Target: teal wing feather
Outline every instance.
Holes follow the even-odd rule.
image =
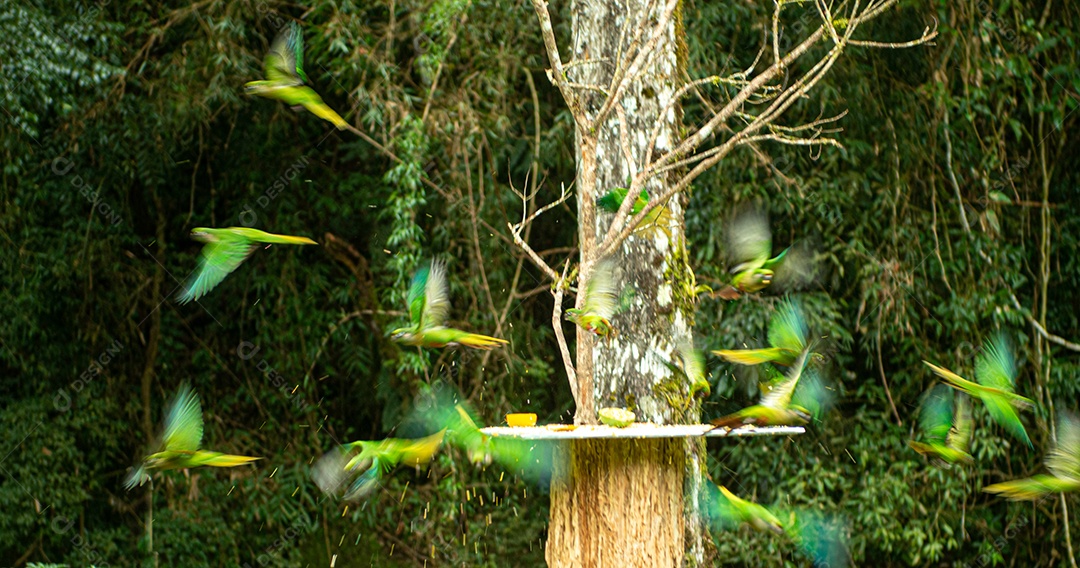
[[[303,69],[303,37],[299,24],[293,22],[291,26],[291,30],[289,43],[294,57],[294,67],[296,74],[303,82],[309,81]]]
[[[962,393],[955,396],[955,410],[952,420],[952,425],[945,438],[946,446],[966,453],[970,441],[972,430],[972,423],[970,399],[967,395]],[[948,387],[941,386],[951,391]]]
[[[423,266],[414,274],[407,297],[407,304],[411,323],[419,329],[423,322],[426,290],[427,284],[430,274],[430,270],[429,266]]]
[[[190,278],[178,298],[179,302],[185,304],[193,300],[197,300],[208,293],[223,281],[229,274],[237,269],[258,247],[245,238],[239,238],[223,234],[219,239],[205,244],[201,252],[200,263],[196,271]]]
[[[992,340],[986,343],[982,352],[977,358],[975,374],[977,380],[981,385],[1007,391],[1012,393],[1016,372],[1015,361],[1011,352],[1011,348],[1005,336],[999,334]]]
[[[797,352],[801,352],[805,348],[809,332],[801,313],[800,306],[794,301],[789,299],[782,302],[770,321],[768,331],[768,337],[770,345]]]
[[[166,416],[163,439],[164,449],[170,451],[189,452],[199,450],[203,433],[203,421],[200,403],[198,397],[188,384],[183,384],[174,399]]]
[[[925,395],[923,403],[919,411],[919,421],[920,429],[927,440],[942,444],[946,440],[952,426],[953,406],[953,389],[945,385],[938,384]]]
[[[299,28],[294,24],[279,33],[273,42],[264,60],[264,72],[267,81],[284,85],[299,85],[303,83],[303,79],[297,73],[298,66],[296,38],[300,37]],[[302,38],[298,49],[302,52]]]

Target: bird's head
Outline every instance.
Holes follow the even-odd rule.
[[[194,240],[202,242],[209,242],[215,240],[211,233],[209,229],[200,227],[192,229],[190,236]]]
[[[577,321],[582,314],[582,309],[571,308],[564,311],[564,319],[570,321]]]
[[[398,328],[391,331],[389,334],[392,340],[400,342],[407,343],[414,338],[414,334],[411,328]]]

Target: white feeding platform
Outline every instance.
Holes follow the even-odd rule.
[[[632,439],[649,438],[724,437],[765,436],[791,435],[804,433],[806,428],[799,426],[771,426],[759,427],[748,425],[733,429],[717,428],[709,424],[687,425],[658,425],[650,423],[634,423],[626,427],[621,428],[604,425],[571,425],[551,424],[542,426],[522,427],[499,426],[483,428],[481,432],[490,436],[538,440],[560,440],[626,438]]]

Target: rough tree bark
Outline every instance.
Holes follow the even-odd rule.
[[[676,566],[701,563],[704,555],[703,531],[695,497],[702,478],[705,449],[703,440],[663,439],[576,441],[561,447],[553,475],[547,559],[550,566]],[[597,343],[593,335],[578,327],[576,365],[582,397],[576,422],[595,423],[595,409],[611,405],[633,409],[638,420],[660,424],[699,423],[701,410],[690,394],[690,385],[663,365],[679,341],[691,341],[693,280],[685,255],[684,207],[678,195],[665,206],[662,227],[643,227],[624,242],[613,255],[617,290],[627,286],[636,292],[630,307],[612,321],[620,333],[609,342]],[[580,122],[576,130],[578,222],[582,260],[593,254],[615,215],[596,211],[595,199],[615,187],[625,187],[644,163],[651,133],[660,124],[656,153],[668,151],[682,130],[680,106],[668,107],[678,89],[686,52],[677,10],[663,31],[640,80],[631,82],[600,127],[588,131]],[[665,2],[590,0],[572,3],[572,57],[576,64],[566,74],[573,84],[610,85],[618,70],[615,65],[631,48],[631,41],[647,42],[651,23],[662,21]],[[584,90],[578,99],[587,123],[594,123],[611,93]],[[645,188],[656,197],[678,178],[673,173],[651,179]],[[637,39],[633,30],[645,30]]]

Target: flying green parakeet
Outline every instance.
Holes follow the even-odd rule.
[[[976,360],[975,375],[978,382],[969,381],[948,370],[924,361],[935,373],[951,386],[981,400],[994,420],[1012,434],[1026,443],[1029,447],[1033,446],[1015,409],[1033,406],[1033,401],[1013,392],[1016,370],[1011,350],[1004,336],[1000,334],[993,339],[987,342]]]
[[[693,342],[689,340],[682,340],[676,344],[674,360],[669,360],[660,355],[663,362],[671,371],[683,377],[690,386],[691,397],[702,392],[706,397],[711,391],[711,387],[706,377],[706,368],[704,355],[702,351],[694,348]]]
[[[264,72],[266,79],[245,83],[245,90],[250,94],[282,101],[294,107],[302,107],[319,117],[332,123],[339,129],[347,129],[347,122],[333,110],[324,103],[320,96],[304,84],[307,78],[303,70],[303,45],[302,32],[295,22],[278,34],[264,60]]]
[[[616,314],[620,303],[615,288],[613,272],[614,266],[612,261],[606,260],[597,264],[584,288],[584,297],[580,308],[567,309],[564,315],[565,319],[571,321],[598,336],[609,339],[617,335],[617,331],[609,320]]]
[[[792,364],[806,347],[809,335],[809,331],[799,307],[795,301],[789,299],[782,302],[770,320],[768,330],[768,340],[771,347],[762,349],[726,350],[711,351],[712,353],[734,363],[746,365],[755,365],[767,362],[788,366]]]
[[[1031,477],[994,484],[983,488],[984,492],[1000,494],[1011,500],[1033,500],[1050,493],[1058,493],[1080,491],[1080,420],[1074,415],[1063,413],[1060,418],[1056,434],[1058,439],[1045,459],[1045,463],[1050,475],[1038,474]]]
[[[203,419],[198,397],[188,385],[184,383],[174,398],[166,415],[163,434],[158,446],[159,450],[145,457],[142,464],[135,468],[126,481],[125,486],[128,491],[150,479],[149,470],[194,468],[202,466],[223,467],[231,467],[248,463],[262,458],[226,454],[199,449],[203,434]]]
[[[939,384],[930,391],[925,398],[920,410],[920,428],[924,442],[909,441],[909,446],[919,453],[933,459],[935,463],[948,467],[959,462],[971,464],[975,461],[967,452],[972,430],[972,422],[969,398],[961,393],[955,397],[955,410],[953,409],[954,397],[952,389],[944,385]]]
[[[256,243],[305,245],[318,243],[305,237],[272,234],[255,229],[240,227],[233,227],[221,229],[199,227],[191,230],[191,238],[206,243],[201,252],[200,265],[190,278],[176,299],[183,305],[204,296],[220,283],[225,277],[235,270],[260,246]]]
[[[722,485],[718,487],[712,483],[706,483],[706,491],[702,493],[706,501],[704,508],[709,519],[716,525],[725,530],[732,530],[747,525],[760,532],[771,532],[782,535],[784,531],[783,525],[779,519],[766,508],[756,503],[739,498]]]
[[[763,289],[771,284],[775,276],[775,272],[790,249],[786,249],[771,259],[772,249],[771,233],[767,215],[758,208],[750,208],[742,211],[731,218],[727,225],[725,232],[729,265],[729,272],[732,276],[730,284],[719,292],[720,297],[730,300],[738,299],[742,293],[753,293]]]
[[[601,210],[614,214],[618,212],[628,193],[628,188],[617,187],[597,199],[596,203]],[[670,236],[670,213],[665,204],[654,208],[643,220],[639,228],[658,227]],[[641,212],[648,205],[649,197],[647,190],[643,189],[635,200],[629,214],[633,216]]]
[[[411,325],[393,330],[391,334],[394,341],[408,345],[429,348],[440,348],[449,345],[461,345],[474,348],[487,350],[509,342],[502,339],[463,331],[445,326],[450,306],[448,298],[449,294],[444,263],[433,260],[430,266],[419,269],[414,276],[407,298],[407,302]]]
[[[343,444],[332,449],[321,457],[312,470],[312,476],[318,486],[327,494],[336,495],[350,477],[358,471],[362,471],[352,482],[342,498],[349,500],[360,500],[371,494],[378,486],[382,478],[398,465],[417,467],[428,463],[442,444],[446,429],[426,437],[417,439],[402,439],[390,438],[378,441],[359,441]]]
[[[813,416],[818,415],[824,405],[825,391],[815,373],[806,373],[805,368],[812,346],[807,346],[790,368],[785,380],[773,386],[757,405],[750,406],[732,414],[716,419],[711,422],[715,427],[726,427],[731,429],[750,424],[758,426],[799,425],[807,424]],[[801,397],[793,404],[793,397],[800,382],[800,378],[808,374]]]

